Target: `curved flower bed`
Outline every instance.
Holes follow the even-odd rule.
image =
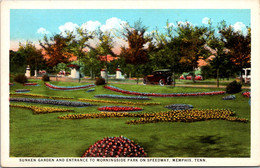
[[[221,99],[225,100],[232,100],[236,99],[236,96],[234,95],[228,95],[230,96],[226,96]]]
[[[86,91],[87,93],[95,91],[95,89],[90,89]]]
[[[249,91],[245,92],[243,92],[242,95],[249,98],[251,97],[251,92]]]
[[[9,106],[11,107],[24,108],[32,110],[34,113],[35,114],[43,114],[47,113],[60,112],[71,112],[75,110],[66,109],[62,108],[44,107],[32,106],[20,105],[16,105],[10,104]]]
[[[19,89],[15,90],[15,92],[30,92],[32,90],[30,89]]]
[[[107,98],[122,99],[128,99],[143,100],[150,100],[150,98],[141,96],[129,96],[115,95],[105,94],[101,94],[103,95],[95,95],[95,97],[100,98]]]
[[[160,103],[158,102],[134,102],[122,101],[118,101],[102,100],[98,100],[90,99],[80,98],[77,100],[90,102],[103,103],[107,103],[116,104],[120,104],[135,105],[160,105]]]
[[[34,103],[45,104],[58,105],[69,106],[76,107],[80,107],[93,106],[95,105],[87,103],[72,101],[59,100],[47,99],[43,99],[27,98],[10,98],[9,100],[12,102],[19,102]]]
[[[136,111],[140,111],[144,109],[137,107],[129,107],[115,106],[103,106],[105,107],[101,107],[97,109],[101,111],[112,112],[121,112]]]
[[[95,86],[96,85],[91,84],[78,86],[57,86],[49,83],[45,83],[46,87],[51,88],[49,89],[62,90],[74,90],[83,89]]]
[[[33,97],[37,97],[51,99],[74,99],[72,97],[68,97],[56,96],[48,96],[37,94],[22,93],[17,94],[15,93],[11,93],[8,95],[13,96],[24,96]]]
[[[216,95],[223,94],[226,92],[224,91],[220,91],[204,92],[187,93],[149,93],[137,92],[124,90],[113,86],[104,86],[105,88],[113,91],[122,93],[127,94],[136,95],[147,96],[164,97],[174,97],[191,96],[197,96],[212,95]]]
[[[120,137],[108,137],[98,141],[89,147],[87,151],[84,153],[83,157],[146,157],[147,155],[144,150],[143,148],[136,144],[131,140],[122,136],[118,136]]]
[[[168,105],[164,107],[172,110],[186,110],[191,109],[194,107],[192,105],[186,104],[170,104],[172,105]]]
[[[36,83],[24,83],[24,86],[40,86]]]
[[[123,113],[113,112],[109,113],[103,112],[99,113],[83,114],[74,114],[63,116],[57,117],[60,119],[83,119],[104,118],[111,118],[132,117],[141,117],[139,118],[141,119],[128,121],[125,123],[130,124],[142,124],[147,123],[168,122],[194,122],[198,121],[215,120],[224,120],[231,121],[244,122],[248,122],[248,120],[242,118],[234,117],[235,113],[229,110],[225,109],[209,109],[201,110],[194,109],[190,110],[179,110],[163,112],[153,113]]]

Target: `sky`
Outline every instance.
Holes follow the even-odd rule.
[[[208,19],[212,19],[213,26],[216,26],[220,21],[225,20],[228,25],[232,25],[235,30],[240,30],[246,33],[246,26],[250,26],[250,9],[72,9],[10,9],[10,39],[11,41],[10,48],[15,50],[18,46],[19,42],[23,43],[27,40],[31,41],[37,46],[39,40],[43,39],[44,35],[51,36],[57,33],[61,33],[67,30],[73,31],[78,27],[82,27],[90,30],[94,30],[100,27],[102,31],[109,31],[117,29],[118,30],[122,29],[121,25],[127,22],[131,25],[133,25],[135,21],[141,19],[143,25],[148,26],[148,33],[158,28],[159,32],[164,32],[167,20],[171,25],[176,26],[177,22],[182,23],[187,21],[196,26],[205,25],[207,27]]]

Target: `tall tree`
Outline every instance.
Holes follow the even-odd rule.
[[[204,57],[207,52],[207,51],[204,46],[206,42],[208,34],[207,35],[208,29],[208,28],[203,26],[199,27],[200,26],[194,26],[188,22],[182,24],[179,23],[176,29],[177,37],[176,37],[180,43],[179,42],[181,60],[180,61],[183,67],[188,68],[185,70],[192,71],[193,81],[194,83],[195,81],[195,77],[194,79],[196,67],[197,69],[198,67],[198,60],[202,57]]]
[[[43,66],[44,62],[43,54],[41,49],[37,49],[33,43],[29,41],[27,41],[25,45],[24,45],[20,43],[19,46],[18,53],[23,57],[21,58],[25,58],[25,61],[27,65],[30,65],[30,67],[32,70],[36,70],[36,71]]]
[[[77,60],[79,61],[79,65],[81,64],[81,60],[86,54],[86,50],[87,48],[90,49],[92,48],[90,44],[88,42],[89,40],[94,38],[93,33],[94,32],[90,32],[87,30],[83,30],[82,28],[78,28],[76,33],[78,34],[75,36],[74,37],[73,32],[67,32],[67,37],[72,40],[70,46],[69,44],[69,49],[76,57],[77,55]],[[81,76],[80,74],[78,81],[79,82],[80,82]],[[80,67],[79,69],[79,74],[80,72]]]
[[[48,39],[46,35],[44,37],[43,41],[39,41],[40,45],[43,49],[47,61],[47,65],[51,67],[53,67],[60,63],[67,63],[69,62],[69,58],[73,56],[69,51],[68,48],[69,43],[71,40],[71,36],[65,37],[64,38],[61,34],[58,34],[54,35]]]
[[[137,83],[138,85],[140,69],[140,65],[145,64],[148,60],[148,50],[145,46],[150,40],[150,38],[146,37],[145,34],[147,27],[143,26],[141,20],[140,20],[136,22],[135,23],[133,27],[132,27],[128,25],[124,26],[124,31],[123,35],[125,38],[128,44],[128,48],[121,48],[121,54],[124,58],[127,64],[131,64],[136,66],[137,70]]]
[[[106,78],[106,82],[108,82],[108,68],[109,70],[108,64],[109,66],[108,61],[108,55],[111,55],[113,57],[119,57],[113,52],[112,47],[113,49],[113,42],[111,34],[108,32],[104,32],[99,29],[97,33],[97,37],[99,41],[99,43],[95,49],[95,51],[97,54],[98,52],[99,58],[103,58],[105,55],[106,59],[106,71],[107,69]]]
[[[222,21],[222,25],[220,28],[219,32],[221,35],[223,43],[224,41],[225,46],[229,51],[230,57],[231,55],[231,60],[240,71],[241,76],[240,77],[240,81],[242,84],[243,80],[242,78],[243,68],[247,68],[251,66],[251,28],[247,28],[247,32],[245,36],[242,31],[235,31],[233,27],[231,25],[229,26],[226,25],[225,21]]]
[[[173,73],[173,84],[175,87],[175,79],[176,73],[180,73],[182,71],[182,67],[180,65],[180,49],[179,47],[180,41],[179,39],[174,37],[173,34],[173,26],[170,26],[168,22],[166,24],[166,33],[160,33],[156,30],[153,35],[154,37],[153,43],[150,43],[149,49],[150,49],[149,59],[151,60],[151,64],[153,65],[155,69],[159,69],[164,68],[170,69]]]

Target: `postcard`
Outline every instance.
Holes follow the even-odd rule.
[[[259,1],[235,0],[158,1],[154,0],[130,1],[5,1],[1,1],[1,167],[116,167],[129,166],[133,167],[142,166],[260,166],[259,101],[259,37]]]

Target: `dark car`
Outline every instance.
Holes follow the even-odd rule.
[[[171,70],[167,69],[160,69],[162,70],[157,70],[152,72],[152,75],[148,75],[143,78],[143,84],[158,84],[162,86],[166,85],[170,85],[172,82],[172,74]]]

